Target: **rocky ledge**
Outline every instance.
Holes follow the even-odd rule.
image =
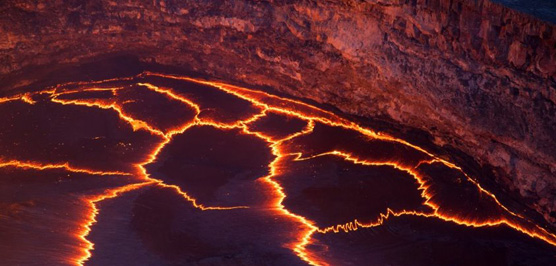
[[[4,95],[15,89],[24,89],[38,80],[54,76],[55,66],[76,64],[108,54],[121,53],[133,55],[141,61],[192,70],[211,77],[254,87],[271,87],[283,93],[333,106],[346,113],[363,117],[391,121],[428,132],[436,145],[460,150],[474,158],[476,162],[492,170],[489,176],[509,194],[515,196],[542,215],[552,226],[556,223],[556,26],[484,0],[404,0],[252,1],[248,0],[174,1],[79,1],[7,0],[0,3],[0,89]]]

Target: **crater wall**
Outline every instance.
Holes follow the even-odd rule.
[[[136,56],[140,61],[188,69],[218,79],[259,87],[271,87],[286,94],[334,106],[347,114],[387,120],[429,132],[437,145],[456,148],[494,169],[493,178],[509,193],[517,195],[555,226],[556,216],[556,29],[553,25],[485,0],[462,0],[276,1],[221,0],[207,1],[35,1],[7,0],[0,3],[0,90],[6,94],[15,89],[23,89],[42,78],[53,76],[56,65],[75,64],[108,54],[122,53]]]

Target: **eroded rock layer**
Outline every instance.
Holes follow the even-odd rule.
[[[393,0],[347,1],[250,1],[243,0],[213,1],[146,1],[1,1],[0,8],[0,84],[2,91],[25,88],[40,79],[48,79],[57,66],[83,62],[106,54],[119,53],[131,54],[141,61],[191,70],[216,78],[256,87],[268,86],[287,94],[334,106],[347,113],[365,117],[379,118],[427,131],[438,145],[455,148],[468,154],[480,164],[492,166],[494,179],[506,189],[523,198],[552,224],[556,223],[556,139],[556,107],[556,30],[554,26],[487,1],[456,0],[412,1]]]

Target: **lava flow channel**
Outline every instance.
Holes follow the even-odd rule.
[[[1,119],[12,127],[0,133],[0,146],[6,146],[0,167],[30,168],[40,173],[56,169],[95,176],[112,176],[123,183],[114,188],[97,189],[89,188],[77,196],[91,210],[78,221],[81,229],[74,235],[82,250],[65,263],[82,265],[95,256],[95,244],[88,239],[102,210],[98,205],[116,199],[127,192],[158,190],[150,197],[160,197],[159,193],[171,191],[199,212],[200,217],[220,217],[242,215],[249,217],[252,229],[260,234],[272,229],[256,224],[276,216],[273,227],[288,231],[272,238],[289,249],[305,264],[326,265],[337,262],[331,254],[336,254],[333,244],[326,242],[320,235],[351,233],[359,229],[381,227],[394,217],[417,217],[472,228],[506,227],[550,246],[556,246],[556,235],[503,205],[494,194],[488,191],[456,165],[406,141],[365,128],[334,113],[297,101],[254,90],[181,76],[145,72],[137,76],[90,82],[77,82],[62,84],[40,91],[0,98],[0,108],[19,110],[15,116],[3,111]],[[193,258],[210,257],[210,252],[195,249]],[[177,261],[184,258],[174,254],[158,262]],[[235,241],[244,245],[260,245],[238,237]],[[278,247],[263,252],[283,256]],[[217,225],[206,222],[198,234]],[[395,188],[401,184],[406,191],[398,196]],[[53,111],[58,115],[53,126],[50,122]],[[76,132],[72,135],[60,134],[64,129]],[[205,246],[218,247],[219,243],[206,243]],[[276,225],[288,220],[289,227]],[[365,197],[366,193],[373,193],[374,198]]]

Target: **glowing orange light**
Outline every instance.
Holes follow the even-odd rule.
[[[123,193],[136,189],[152,183],[149,182],[142,183],[132,184],[121,187],[115,189],[111,189],[106,191],[102,194],[94,196],[82,198],[89,206],[90,210],[80,232],[77,232],[77,237],[84,245],[81,255],[71,261],[77,265],[82,265],[91,257],[92,253],[91,253],[94,248],[94,244],[86,238],[89,234],[93,225],[97,222],[96,217],[99,212],[98,208],[96,207],[96,203],[107,199],[113,198]]]
[[[132,126],[133,130],[137,130],[142,129],[149,131],[152,135],[164,136],[165,134],[161,131],[149,125],[147,122],[132,118],[132,117],[124,113],[121,107],[114,102],[108,103],[102,101],[90,100],[64,100],[57,98],[52,98],[51,100],[56,103],[61,103],[59,104],[67,105],[71,104],[74,105],[78,105],[90,107],[97,107],[103,109],[111,109],[117,112],[120,118],[128,123]]]
[[[21,96],[21,100],[29,104],[34,104],[37,102],[35,101],[31,98],[29,94],[23,94],[25,95]]]
[[[21,168],[33,169],[37,170],[54,169],[64,169],[70,172],[83,173],[94,175],[131,175],[130,173],[115,171],[97,171],[89,169],[78,168],[70,166],[68,162],[61,164],[53,164],[33,162],[27,162],[15,160],[3,161],[0,160],[0,168],[9,166]]]
[[[356,164],[369,165],[387,165],[406,172],[413,176],[420,185],[419,189],[423,191],[421,194],[425,200],[425,205],[433,209],[434,213],[429,213],[410,211],[395,212],[389,209],[386,214],[382,214],[378,221],[374,223],[363,224],[356,220],[343,225],[338,225],[318,230],[319,232],[324,233],[332,231],[337,233],[341,230],[346,232],[356,230],[359,228],[372,227],[382,224],[390,215],[396,216],[407,215],[412,215],[438,218],[442,220],[470,227],[480,227],[501,225],[504,224],[516,230],[526,234],[534,238],[537,238],[556,246],[556,235],[548,232],[547,230],[537,225],[533,225],[528,228],[517,220],[524,218],[510,211],[498,201],[494,195],[477,185],[477,189],[492,199],[498,206],[507,211],[508,217],[493,218],[485,221],[477,221],[467,220],[461,217],[451,216],[442,212],[440,208],[441,203],[436,203],[432,201],[432,194],[429,192],[424,180],[415,171],[415,169],[406,168],[395,162],[370,162],[356,158],[350,154],[338,151],[332,151],[304,158],[298,153],[296,160],[307,160],[318,157],[328,155],[333,155],[342,157],[346,160],[351,161]],[[444,162],[441,160],[435,159],[428,162],[421,162],[423,163]],[[461,171],[461,169],[453,164],[446,165]],[[475,181],[471,179],[466,175],[474,184],[478,185]]]

